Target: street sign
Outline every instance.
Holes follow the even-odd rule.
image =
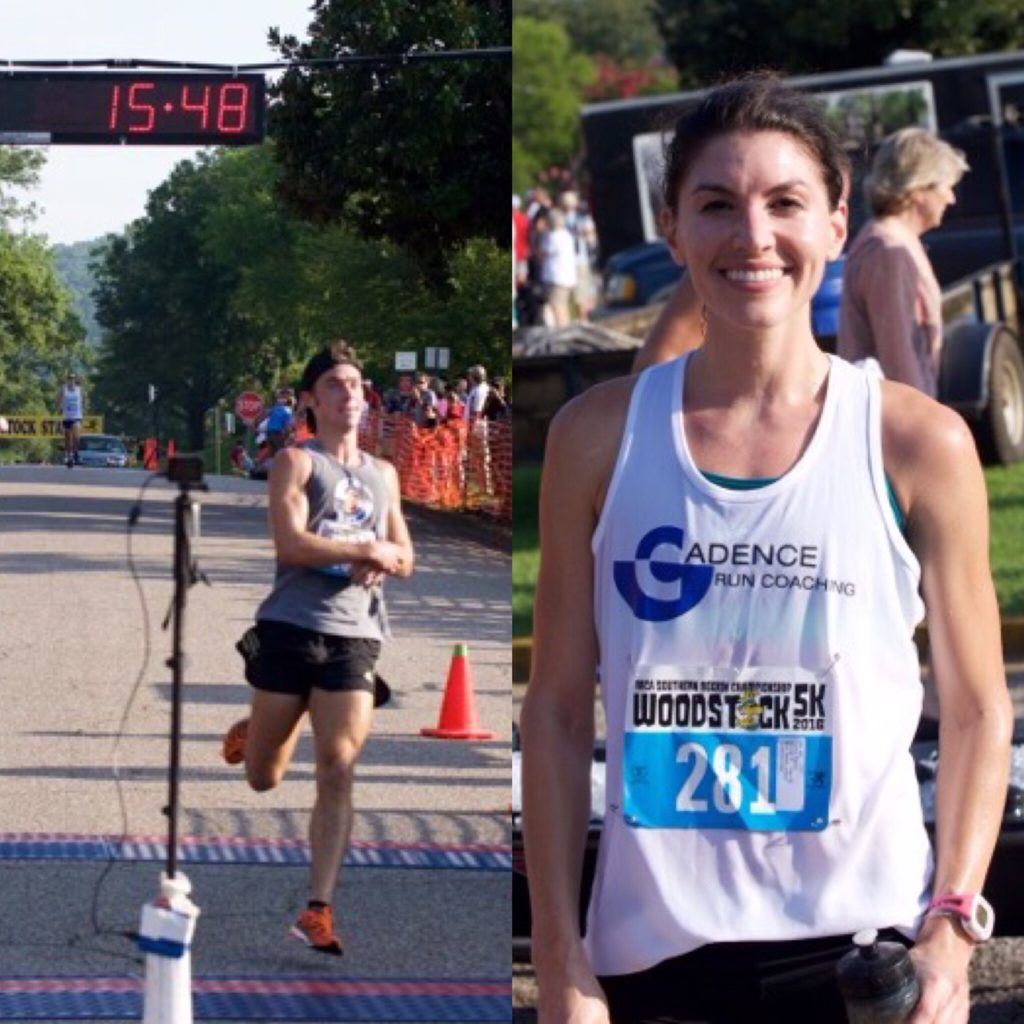
[[[448,370],[450,363],[450,349],[446,347],[442,347],[437,349],[437,368],[441,370]]]
[[[237,416],[248,425],[252,425],[259,417],[264,408],[263,401],[260,395],[254,392],[242,392],[236,399],[234,408]]]
[[[0,76],[0,144],[59,144],[236,145],[257,144],[263,140],[265,119],[265,78],[260,74],[225,74],[137,71],[48,71],[44,72],[11,72]]]
[[[404,351],[400,352],[395,352],[395,371],[415,371],[417,367],[417,353],[414,351]]]

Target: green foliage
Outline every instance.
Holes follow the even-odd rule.
[[[16,234],[0,229],[0,411],[7,413],[52,413],[58,384],[69,368],[84,370],[89,365],[82,328],[70,310],[68,296],[58,282],[44,241],[36,236]],[[44,455],[49,449],[24,441],[3,442],[0,457],[5,459]]]
[[[165,433],[173,434],[192,451],[203,447],[205,413],[259,356],[248,347],[243,321],[231,311],[231,301],[239,276],[233,260],[213,260],[204,250],[203,224],[224,198],[215,175],[208,172],[212,158],[202,155],[198,163],[180,162],[167,180],[151,193],[145,216],[107,246],[97,266],[97,317],[106,331],[95,392],[97,401],[120,420],[120,429],[139,434],[147,431],[151,411],[162,417]],[[151,382],[159,388],[159,409],[148,409],[147,388]]]
[[[55,271],[61,283],[70,295],[71,308],[83,326],[87,343],[94,348],[100,343],[101,329],[95,317],[95,302],[92,295],[95,279],[90,266],[97,250],[102,244],[102,238],[68,244],[54,244],[51,250]]]
[[[53,413],[58,381],[68,369],[86,370],[88,363],[81,326],[70,309],[69,298],[56,277],[51,257],[43,239],[26,233],[11,221],[31,218],[31,207],[10,196],[10,188],[32,188],[37,182],[45,157],[37,151],[0,147],[0,411],[7,413]],[[5,441],[0,448],[0,460],[46,456],[50,445],[26,441]]]
[[[8,222],[13,219],[31,219],[34,214],[34,207],[30,204],[25,204],[11,195],[11,188],[30,189],[38,184],[39,173],[46,160],[45,153],[41,150],[25,147],[0,146],[0,222]]]
[[[513,121],[515,181],[520,188],[542,168],[569,163],[579,148],[579,109],[582,91],[594,78],[594,66],[588,58],[573,51],[566,30],[557,22],[546,22],[524,17],[516,17],[513,23],[513,43],[515,66],[513,85]]]
[[[662,44],[649,4],[643,0],[515,0],[516,17],[527,17],[541,21],[556,21],[565,29],[575,50],[591,56],[603,55],[619,63],[643,64],[660,56]]]
[[[541,465],[517,465],[513,471],[513,637],[530,636],[532,631],[533,603],[539,565],[538,503],[541,473]]]
[[[507,58],[350,66],[338,71],[299,69],[287,71],[273,91],[277,101],[271,109],[270,130],[283,171],[280,190],[290,208],[315,225],[344,223],[369,239],[386,239],[406,247],[436,284],[445,279],[447,256],[470,238],[482,236],[507,244],[510,116],[509,101],[511,67]],[[404,53],[415,47],[422,50],[469,49],[508,45],[511,0],[316,0],[308,43],[272,30],[270,40],[288,60],[335,57],[351,53]]]
[[[985,475],[989,498],[992,570],[1001,612],[1004,616],[1024,614],[1024,546],[1020,543],[1024,532],[1024,463],[1011,466],[986,468]]]
[[[928,50],[937,56],[955,56],[1024,46],[1024,11],[1017,0],[974,0],[970,3],[956,3],[951,0],[850,0],[838,4],[833,0],[652,0],[655,20],[664,39],[668,55],[678,69],[682,87],[706,86],[726,76],[754,68],[771,67],[790,74],[817,72],[878,64],[892,51],[901,48]]]

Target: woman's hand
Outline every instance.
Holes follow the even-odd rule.
[[[921,987],[921,999],[907,1024],[968,1024],[970,1001],[968,967],[973,947],[969,940],[959,934],[950,918],[929,918],[922,930],[922,936],[910,952],[916,968]]]
[[[579,965],[559,978],[550,977],[542,980],[539,987],[538,1024],[610,1024],[608,1005],[603,992],[596,978],[586,965]]]

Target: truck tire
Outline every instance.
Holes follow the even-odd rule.
[[[993,338],[988,370],[988,402],[977,425],[976,438],[983,461],[987,464],[1011,464],[1024,460],[1024,361],[1015,335],[1007,328],[1001,328]]]

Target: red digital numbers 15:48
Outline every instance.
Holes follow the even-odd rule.
[[[248,86],[242,83],[198,84],[184,84],[174,99],[167,95],[162,99],[156,99],[157,82],[152,80],[113,85],[110,96],[108,125],[109,131],[126,131],[133,134],[144,134],[163,129],[185,133],[192,131],[207,131],[215,129],[217,133],[234,134],[244,132],[248,121],[250,95]]]

